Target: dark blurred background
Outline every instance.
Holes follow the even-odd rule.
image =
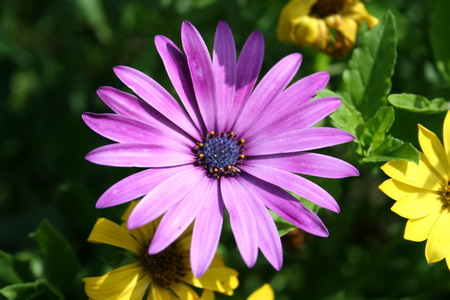
[[[95,209],[95,201],[109,186],[135,170],[97,166],[84,161],[83,156],[92,149],[108,142],[87,128],[81,120],[82,112],[109,112],[96,95],[97,87],[108,85],[127,90],[113,74],[112,66],[127,65],[144,71],[173,93],[172,88],[153,43],[153,35],[162,34],[180,44],[180,27],[183,19],[194,23],[211,48],[216,24],[220,20],[226,20],[233,30],[238,50],[252,30],[261,30],[265,37],[266,49],[263,72],[288,53],[299,51],[304,55],[302,68],[297,78],[321,70],[323,55],[309,49],[297,49],[291,45],[278,42],[275,35],[278,14],[287,1],[263,0],[142,0],[125,1],[103,0],[1,0],[0,8],[0,249],[11,254],[20,261],[31,261],[32,274],[39,275],[40,262],[38,244],[28,236],[44,218],[48,219],[74,248],[82,267],[81,276],[95,276],[103,274],[105,265],[121,261],[114,248],[88,244],[86,239],[97,217],[107,217],[117,221],[125,206],[100,210]],[[330,230],[330,237],[326,239],[310,236],[298,231],[285,235],[285,262],[282,271],[277,274],[261,255],[257,267],[248,270],[240,258],[228,228],[224,231],[220,248],[229,266],[239,270],[241,284],[234,299],[245,299],[252,291],[265,282],[271,283],[279,299],[404,299],[450,299],[450,276],[444,261],[427,266],[424,255],[425,243],[415,243],[403,240],[404,220],[390,211],[391,201],[376,188],[386,177],[380,173],[378,164],[358,165],[362,177],[343,180],[325,180],[318,182],[331,191],[341,205],[340,215],[321,211],[320,215]],[[435,69],[428,36],[428,28],[434,0],[374,0],[365,2],[370,12],[379,18],[389,9],[396,15],[398,30],[398,57],[392,93],[415,93],[429,97],[448,96],[449,90]],[[393,134],[417,145],[417,123],[421,123],[441,136],[444,115],[433,116],[397,111]],[[325,70],[332,72],[331,89],[339,85],[347,59],[332,60]],[[70,293],[63,296],[68,299],[84,299],[82,283],[78,279]]]

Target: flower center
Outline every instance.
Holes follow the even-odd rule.
[[[442,208],[443,210],[448,209],[450,210],[450,179],[447,183],[447,185],[442,187],[441,194]]]
[[[346,0],[318,0],[312,7],[310,13],[310,15],[315,17],[322,18],[335,14],[338,14],[342,9]]]
[[[220,135],[213,131],[212,131],[204,137],[202,142],[198,142],[196,146],[193,150],[196,155],[196,165],[204,167],[209,176],[219,179],[222,176],[228,176],[230,177],[235,176],[241,171],[238,167],[242,162],[245,157],[243,148],[245,140],[243,139],[238,139],[234,133],[229,131],[221,134]]]
[[[183,259],[181,253],[177,249],[176,245],[174,243],[163,251],[159,253],[154,255],[150,255],[145,252],[142,263],[151,275],[153,280],[160,286],[164,288],[168,288],[172,283],[177,283],[186,275],[186,271],[183,264]]]

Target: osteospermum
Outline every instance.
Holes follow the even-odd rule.
[[[277,31],[277,35],[280,40],[290,42],[301,47],[305,46],[314,48],[335,56],[345,56],[348,52],[354,48],[358,29],[363,22],[366,22],[370,29],[378,23],[378,19],[370,15],[363,3],[359,0],[291,0],[283,9],[279,18]]]
[[[450,270],[450,236],[448,232],[450,225],[450,169],[449,165],[450,159],[450,111],[445,118],[443,131],[444,135],[444,146],[435,134],[419,124],[419,141],[422,151],[418,164],[405,161],[391,161],[380,167],[388,176],[392,177],[381,184],[379,188],[387,195],[397,201],[390,209],[401,216],[408,219],[403,237],[408,240],[419,242],[426,240],[425,256],[428,263],[436,262],[445,258],[448,267]]]
[[[328,73],[320,72],[304,78],[287,87],[299,68],[302,57],[297,53],[289,55],[281,60],[255,85],[262,64],[264,48],[262,35],[258,32],[251,33],[237,60],[234,40],[227,23],[220,22],[217,28],[212,59],[201,36],[191,23],[182,23],[182,44],[184,53],[165,36],[155,36],[155,44],[182,106],[169,93],[150,77],[130,67],[120,66],[114,68],[116,75],[139,97],[108,87],[98,89],[98,96],[116,113],[112,114],[85,113],[82,118],[91,129],[116,142],[93,150],[85,158],[91,162],[108,166],[148,168],[116,183],[101,196],[96,204],[98,208],[110,207],[144,196],[128,218],[128,228],[133,229],[142,226],[164,214],[149,249],[150,254],[158,253],[167,247],[194,221],[191,250],[191,265],[196,276],[202,275],[211,262],[217,247],[222,228],[224,209],[229,213],[232,231],[243,259],[249,267],[254,265],[259,248],[271,264],[278,270],[282,264],[282,251],[279,235],[267,208],[305,231],[318,236],[327,236],[328,232],[321,220],[286,190],[290,191],[334,212],[339,212],[339,206],[330,194],[314,183],[294,173],[333,178],[340,178],[358,175],[357,170],[348,163],[326,155],[303,152],[348,142],[354,139],[349,133],[335,128],[310,127],[337,109],[342,102],[337,98],[330,97],[312,100],[317,91],[325,87],[329,79]]]
[[[192,273],[189,262],[189,244],[192,232],[191,227],[187,230],[169,247],[157,254],[151,255],[147,253],[148,247],[153,238],[158,221],[152,222],[142,227],[133,230],[129,230],[107,219],[99,218],[96,223],[88,239],[91,243],[100,243],[112,245],[129,251],[135,262],[111,271],[101,276],[84,278],[86,294],[93,300],[116,299],[126,299],[139,300],[147,295],[146,299],[158,299],[162,300],[181,299],[201,299],[192,287],[203,289],[208,294],[219,292],[229,295],[233,295],[233,291],[238,285],[237,272],[232,269],[225,267],[220,256],[216,254],[210,267],[201,278],[196,278]]]

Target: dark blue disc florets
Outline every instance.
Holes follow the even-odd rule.
[[[241,171],[237,166],[241,164],[245,156],[243,153],[244,140],[236,138],[235,134],[232,132],[223,133],[219,135],[212,131],[205,136],[202,142],[198,142],[194,150],[196,154],[196,164],[204,167],[209,175],[218,179],[221,176],[235,176]]]

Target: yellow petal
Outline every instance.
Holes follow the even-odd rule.
[[[251,294],[247,299],[248,300],[273,300],[274,298],[274,292],[272,288],[269,284],[264,284],[264,285]]]
[[[239,284],[238,278],[237,277],[238,273],[234,269],[228,268],[222,267],[224,268],[210,268],[206,271],[204,275],[197,279],[190,270],[182,280],[196,287],[220,292],[229,295],[233,295],[233,290],[237,288]]]
[[[102,243],[111,245],[126,249],[136,253],[140,253],[142,248],[139,244],[129,233],[126,229],[111,221],[103,218],[99,218],[96,223],[91,233],[88,238],[88,241],[94,243]]]
[[[85,291],[90,299],[138,299],[139,294],[142,297],[148,285],[149,281],[142,266],[138,263],[134,263],[114,270],[102,276],[96,277],[89,277],[82,279],[85,283]]]
[[[443,129],[443,133],[444,147],[446,151],[447,159],[449,162],[450,160],[450,110],[449,110],[446,115],[444,122]]]
[[[178,297],[179,299],[188,300],[200,300],[200,299],[197,293],[192,289],[188,286],[182,283],[178,283],[178,284],[171,285],[171,287],[170,287],[173,291]]]
[[[381,169],[389,176],[396,180],[415,187],[425,189],[431,191],[437,191],[441,189],[443,184],[440,178],[436,177],[432,170],[426,164],[422,156],[422,154],[418,165],[412,162],[399,160],[397,161],[390,161],[382,166]]]
[[[150,291],[149,289],[149,294],[147,298],[147,300],[170,300],[172,299],[171,292],[170,292],[165,288],[161,287],[156,284],[152,284]]]
[[[412,186],[393,179],[388,179],[383,182],[379,187],[380,190],[392,199],[397,200],[412,193],[418,193],[426,191],[426,190],[415,187]]]
[[[182,251],[186,250],[190,250],[191,241],[192,239],[192,235],[188,235],[181,238],[180,238],[176,241],[177,247],[177,248]]]
[[[419,142],[423,152],[430,165],[435,169],[437,173],[444,178],[444,181],[448,181],[450,168],[448,162],[446,153],[442,144],[438,137],[431,131],[419,124]]]
[[[122,221],[126,222],[129,216],[136,205],[137,205],[138,201],[132,201],[128,206],[125,212],[122,216],[121,219]]]
[[[281,11],[278,23],[277,30],[277,34],[278,38],[282,41],[291,41],[291,32],[293,28],[297,23],[296,21],[299,17],[308,15],[310,11],[310,8],[314,5],[317,0],[295,0],[289,2]]]
[[[404,237],[407,240],[418,242],[424,241],[428,238],[430,231],[432,227],[435,223],[440,214],[439,211],[437,211],[424,217],[419,219],[412,219],[408,220],[405,228]]]
[[[208,290],[204,290],[201,297],[201,300],[215,300],[215,296],[213,291]]]
[[[439,261],[449,255],[450,245],[450,235],[448,231],[450,227],[450,215],[446,209],[440,215],[435,223],[432,227],[428,238],[425,251],[427,262],[431,263]]]
[[[392,211],[405,218],[412,219],[418,219],[440,210],[442,207],[442,202],[439,195],[430,193],[414,193],[403,197],[396,202],[391,208]]]

